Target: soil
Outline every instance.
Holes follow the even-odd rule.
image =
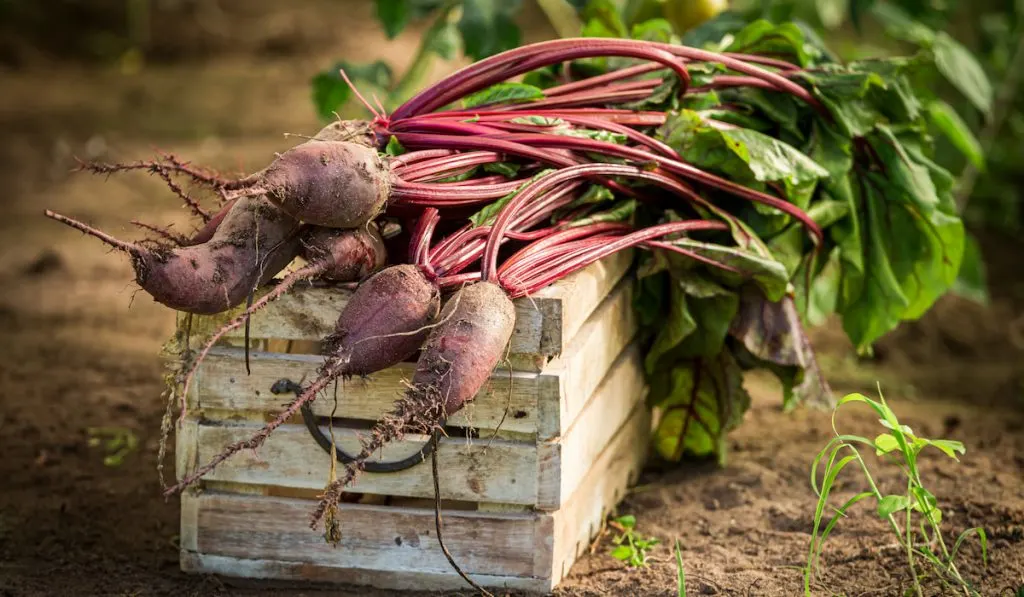
[[[401,69],[417,42],[414,32],[389,43],[372,23],[372,4],[308,0],[294,3],[220,2],[229,19],[218,21],[217,36],[239,43],[207,43],[203,52],[162,53],[185,58],[141,66],[70,64],[21,47],[17,66],[0,72],[0,178],[4,215],[0,220],[0,321],[5,337],[0,354],[0,595],[302,595],[313,590],[235,589],[216,578],[188,576],[178,571],[178,504],[161,499],[154,468],[162,410],[160,346],[173,330],[173,314],[134,291],[128,261],[41,217],[43,207],[68,212],[130,239],[141,237],[126,225],[129,215],[187,232],[192,225],[159,182],[141,174],[108,179],[70,173],[74,157],[109,160],[148,157],[154,145],[229,171],[252,171],[290,143],[283,132],[306,133],[319,129],[308,98],[308,77],[340,56],[390,59]],[[921,435],[961,440],[968,448],[958,464],[939,453],[923,458],[922,475],[944,508],[947,535],[981,525],[989,538],[989,563],[983,567],[976,541],[965,542],[959,569],[988,595],[1008,594],[1024,584],[1024,275],[1019,265],[1022,245],[1000,238],[984,243],[994,283],[992,304],[984,307],[950,296],[925,317],[886,338],[872,360],[856,359],[835,324],[814,333],[824,366],[837,390],[873,392],[878,381],[899,416]],[[637,516],[639,534],[659,538],[647,569],[628,569],[607,554],[615,531],[606,532],[558,589],[558,595],[676,595],[676,565],[670,547],[679,540],[690,595],[799,595],[815,500],[809,485],[809,462],[830,438],[829,413],[805,410],[782,414],[777,389],[762,377],[750,377],[754,406],[732,438],[727,467],[695,463],[661,471],[654,464],[618,509]],[[862,507],[840,522],[824,550],[822,572],[813,585],[814,594],[901,595],[910,585],[904,558],[873,512]],[[124,428],[134,433],[139,445],[115,466],[104,465],[102,449],[89,445],[92,428]],[[837,418],[842,432],[872,436],[882,431],[869,410],[853,406]],[[899,491],[898,472],[869,456],[883,491]],[[854,495],[864,484],[851,469],[838,480],[837,500]],[[335,595],[381,595],[370,590],[335,590]],[[232,20],[233,8],[246,17]]]

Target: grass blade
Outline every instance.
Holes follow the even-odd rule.
[[[677,566],[677,591],[678,597],[686,597],[686,589],[685,572],[682,557],[680,543],[678,538],[675,543],[676,560]]]

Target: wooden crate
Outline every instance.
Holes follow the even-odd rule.
[[[498,368],[476,399],[447,423],[453,430],[438,446],[447,547],[463,569],[482,585],[547,592],[558,583],[642,468],[651,423],[645,403],[641,356],[633,342],[637,326],[631,305],[633,289],[628,254],[607,259],[530,298],[517,301],[517,326],[511,342],[509,362]],[[340,504],[342,544],[332,547],[306,525],[317,494],[326,485],[330,459],[299,420],[278,428],[257,453],[237,453],[207,476],[198,489],[182,496],[181,568],[233,577],[353,583],[389,588],[461,589],[463,581],[451,570],[434,537],[433,486],[429,462],[397,473],[362,474],[351,487],[359,502]],[[293,351],[315,351],[318,340],[329,332],[348,294],[339,290],[308,288],[278,301],[252,322],[251,376],[246,374],[238,335],[214,350],[197,375],[188,398],[189,414],[176,433],[179,478],[232,442],[249,437],[291,397],[271,394],[269,387],[280,378],[312,380],[323,357]],[[366,422],[376,420],[402,392],[415,364],[409,363],[339,386],[334,434],[338,444],[354,452]],[[381,460],[393,460],[416,452],[429,437],[412,435],[382,451]],[[188,319],[192,337],[201,337],[226,316]],[[332,397],[313,402],[313,413],[326,418],[335,407]]]

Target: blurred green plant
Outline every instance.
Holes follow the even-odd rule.
[[[636,518],[632,515],[625,515],[613,519],[608,523],[620,533],[613,540],[614,547],[610,551],[611,556],[623,562],[629,567],[640,568],[647,567],[649,551],[660,541],[653,537],[644,538],[636,532]]]
[[[88,444],[90,448],[102,448],[105,454],[103,460],[104,466],[115,467],[122,465],[125,458],[136,451],[138,447],[138,439],[134,431],[125,427],[90,427],[87,431],[89,437]]]
[[[950,548],[947,544],[941,530],[942,514],[937,498],[924,484],[918,461],[919,456],[925,448],[937,449],[950,458],[959,461],[958,455],[966,452],[963,444],[956,441],[924,438],[914,434],[913,430],[899,421],[879,391],[878,402],[860,394],[850,394],[839,401],[832,415],[832,426],[835,437],[815,456],[811,471],[811,485],[818,498],[813,521],[813,528],[804,575],[805,594],[810,595],[811,580],[819,569],[823,545],[839,521],[846,516],[853,506],[865,500],[873,500],[878,517],[887,523],[901,549],[906,555],[915,595],[923,595],[921,581],[927,566],[945,590],[979,595],[978,590],[957,570],[956,559],[963,542],[972,534],[977,534],[983,561],[987,565],[988,540],[984,529],[979,527],[963,530]],[[879,424],[887,430],[872,439],[856,435],[840,434],[836,426],[836,415],[842,406],[857,403],[868,405],[879,417]],[[904,493],[883,494],[865,460],[861,449],[867,449],[886,461],[897,466],[903,474],[906,488]],[[839,474],[850,464],[857,464],[868,488],[848,499],[839,507],[832,506],[829,502]],[[826,521],[826,508],[835,513]],[[820,483],[818,470],[823,467]]]

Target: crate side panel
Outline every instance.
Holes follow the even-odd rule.
[[[250,354],[251,375],[245,375],[244,354],[241,349],[218,347],[212,350],[200,368],[190,391],[190,408],[223,411],[241,411],[279,412],[291,396],[274,395],[269,388],[281,378],[308,382],[316,378],[317,369],[324,360],[317,356],[254,352]],[[502,430],[535,434],[538,424],[537,398],[542,394],[558,395],[558,379],[547,375],[496,370],[491,380],[476,398],[448,420],[450,426],[496,429],[500,421]],[[389,410],[406,389],[405,381],[412,378],[415,364],[402,364],[374,374],[366,379],[356,378],[339,382],[337,415],[348,418],[374,420]],[[313,412],[320,416],[329,416],[334,408],[333,391],[312,403]]]
[[[484,501],[531,505],[536,501],[537,448],[533,442],[477,439],[470,442],[465,439],[447,438],[441,440],[438,455],[444,473],[440,480],[442,499]],[[315,442],[304,425],[284,425],[275,430],[257,452],[243,451],[223,462],[203,478],[214,481],[311,489],[322,489],[326,484],[331,459]],[[433,497],[433,489],[430,462],[425,462],[395,473],[361,473],[350,489],[355,492],[410,497]],[[198,425],[198,461],[207,462],[229,444],[247,439],[261,428],[255,425],[218,425],[206,423]],[[416,453],[427,440],[426,436],[409,435],[405,440],[388,445],[370,460],[394,461]],[[350,453],[358,453],[360,444],[357,430],[335,427],[334,434],[338,445]]]
[[[586,321],[594,310],[617,283],[628,271],[633,261],[633,250],[624,250],[616,253],[584,269],[533,295],[534,300],[543,299],[549,296],[559,297],[563,305],[563,310],[559,321],[550,321],[551,325],[557,326],[557,337],[554,329],[546,334],[551,342],[545,342],[542,336],[539,353],[547,355],[557,355],[563,353],[567,345]],[[519,301],[530,301],[527,297]]]
[[[362,568],[341,568],[303,563],[274,560],[261,560],[211,555],[182,551],[180,558],[182,570],[190,573],[213,574],[225,577],[247,579],[258,588],[265,588],[277,581],[287,583],[283,588],[296,589],[295,582],[308,582],[321,587],[324,583],[369,586],[381,589],[403,591],[464,591],[467,587],[466,582],[453,572],[375,570]],[[475,583],[485,587],[539,593],[547,593],[553,588],[550,579],[526,577],[469,574]],[[250,584],[242,583],[229,581],[229,584]]]
[[[565,435],[552,440],[538,443],[538,466],[537,507],[542,510],[555,510],[561,507],[578,486],[599,454],[634,410],[635,406],[643,402],[645,385],[640,348],[632,345],[621,354],[584,407]]]
[[[308,500],[211,493],[182,497],[197,500],[197,551],[202,554],[237,558],[291,562],[320,567],[368,569],[401,573],[407,571],[453,573],[436,541],[433,511],[421,509],[340,504],[338,517],[342,522],[342,540],[337,547],[326,544],[320,532],[309,529],[308,521],[315,502]],[[480,514],[469,512],[450,511],[444,513],[446,545],[463,570],[471,574],[532,577],[534,559],[536,514]]]
[[[637,334],[638,324],[632,302],[635,283],[631,278],[625,278],[617,285],[579,330],[563,354],[550,362],[544,370],[546,374],[560,376],[564,388],[571,389],[558,397],[545,394],[539,395],[540,427],[538,438],[546,440],[565,434],[618,358]]]
[[[562,508],[553,514],[554,560],[552,579],[555,584],[566,575],[575,561],[589,545],[601,527],[605,517],[624,496],[628,487],[636,482],[646,457],[651,428],[649,411],[643,403],[637,405],[627,421],[611,441],[605,447],[574,493]]]

